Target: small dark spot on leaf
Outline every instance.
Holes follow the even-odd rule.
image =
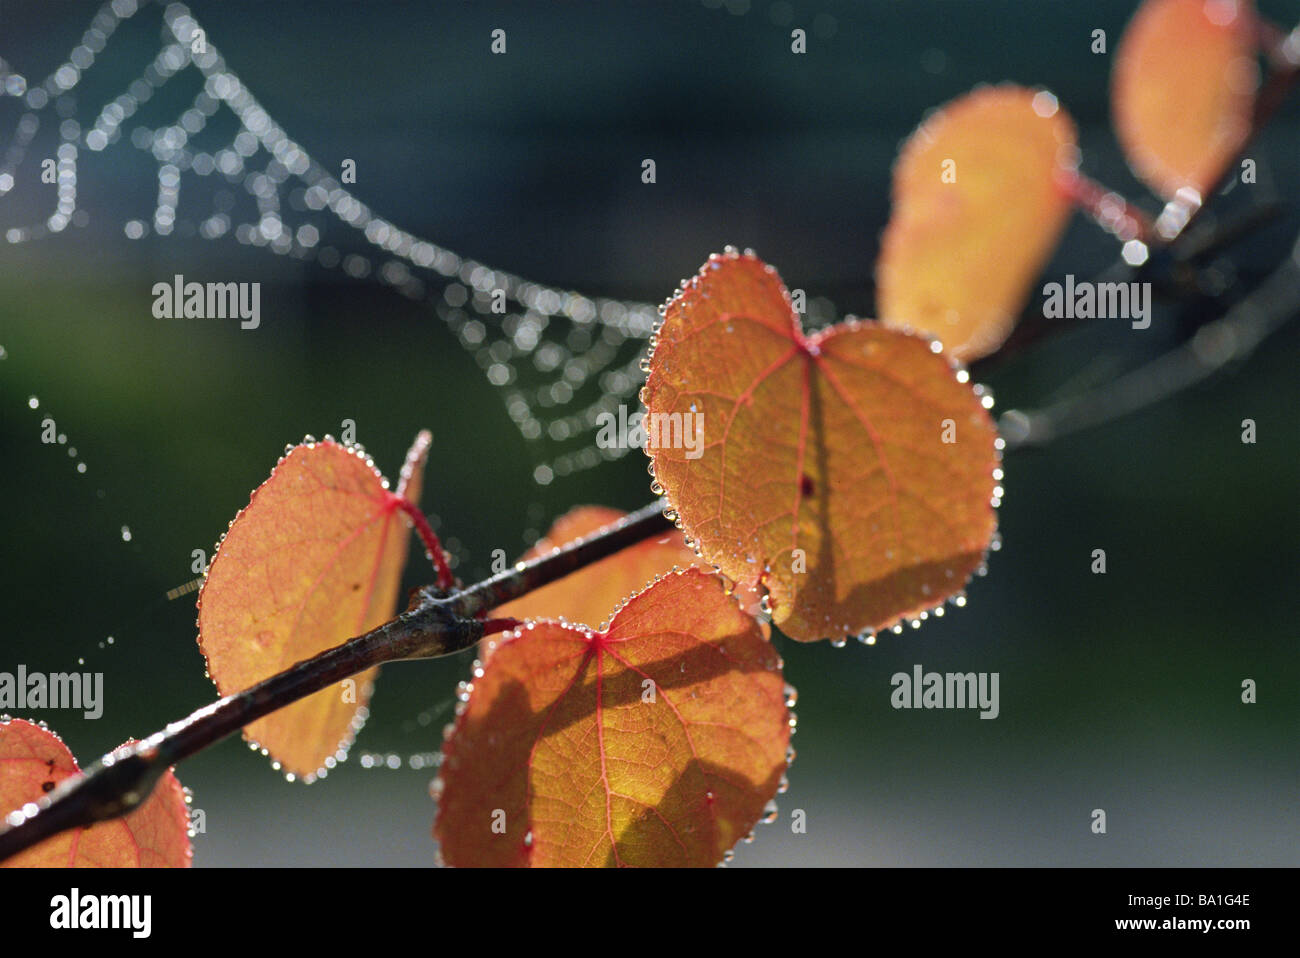
[[[807,474],[803,474],[800,481],[801,495],[805,497],[813,496],[815,489],[815,483]]]
[[[42,791],[47,793],[53,790],[56,784],[52,781],[47,781],[42,784]]]

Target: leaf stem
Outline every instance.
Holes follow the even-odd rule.
[[[1148,215],[1117,192],[1109,189],[1085,175],[1076,171],[1061,174],[1058,178],[1061,188],[1070,199],[1102,228],[1124,242],[1135,239],[1150,245],[1155,235],[1154,225]]]
[[[446,554],[441,545],[440,541],[420,509],[403,496],[392,494],[397,507],[403,511],[411,520],[419,537],[425,546],[427,555],[433,564],[437,573],[437,585],[444,590],[451,590],[455,583],[455,578],[449,566]]]

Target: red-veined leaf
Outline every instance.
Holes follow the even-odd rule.
[[[199,600],[199,640],[210,674],[222,695],[234,693],[387,621],[394,615],[409,539],[409,519],[398,509],[401,496],[419,494],[430,437],[422,432],[407,458],[399,493],[389,492],[386,481],[361,450],[328,440],[297,445],[286,454],[230,526],[211,563]],[[370,669],[255,721],[243,730],[246,738],[264,748],[290,776],[312,781],[344,755],[359,727],[377,669]]]
[[[192,856],[186,793],[170,769],[163,774],[148,798],[128,815],[86,827],[72,829],[53,836],[3,862],[4,867],[189,867]],[[20,719],[0,720],[0,810],[17,810],[30,803],[36,803],[66,779],[79,774],[78,763],[61,739],[43,726]]]
[[[712,866],[763,817],[784,776],[790,724],[779,656],[714,575],[691,569],[666,576],[633,598],[614,615],[605,633],[544,620],[492,639],[498,646],[478,677],[444,747],[436,834],[445,862],[459,866]]]
[[[756,257],[731,251],[711,259],[666,307],[643,393],[653,470],[686,534],[728,577],[744,581],[760,570],[769,591],[775,623],[801,642],[877,630],[936,606],[959,591],[983,558],[996,528],[993,502],[1000,496],[997,433],[983,403],[990,400],[926,340],[869,322],[850,321],[806,337],[779,276]],[[704,439],[673,442],[693,418]]]
[[[953,356],[965,362],[995,351],[1010,333],[1036,279],[1058,243],[1073,204],[1064,186],[1078,162],[1074,124],[1050,93],[1006,85],[979,88],[940,108],[920,125],[903,148],[893,170],[892,210],[877,266],[879,318],[886,325],[917,330],[939,338]]]

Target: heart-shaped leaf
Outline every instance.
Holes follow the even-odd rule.
[[[999,439],[984,404],[992,401],[928,341],[869,322],[851,321],[806,337],[779,276],[753,255],[731,252],[711,259],[666,307],[643,393],[653,471],[688,537],[729,577],[744,581],[761,571],[777,626],[801,642],[877,630],[930,609],[959,591],[982,561],[996,528],[994,505],[1000,497]]]
[[[1145,0],[1126,30],[1118,47],[1112,79],[1112,111],[1117,135],[1135,175],[1168,200],[1184,187],[1195,191],[1198,202],[1217,180],[1241,148],[1248,134],[1258,81],[1256,54],[1256,16],[1250,0]]]
[[[615,614],[604,633],[544,620],[494,638],[498,646],[475,680],[444,748],[436,833],[445,862],[459,866],[712,866],[767,813],[785,773],[790,721],[779,656],[714,575],[691,569],[666,576],[633,598]]]
[[[170,769],[159,780],[150,796],[127,816],[60,833],[6,860],[3,867],[189,867],[192,856],[186,793]],[[41,725],[19,719],[0,720],[0,810],[17,810],[29,803],[37,803],[66,779],[80,773],[74,756],[59,737]]]
[[[309,441],[290,450],[235,519],[217,549],[199,597],[199,640],[210,674],[222,695],[241,691],[274,674],[382,624],[394,615],[409,542],[409,521],[399,508],[401,499],[419,494],[429,439],[423,432],[409,453],[398,493],[389,492],[387,482],[361,450],[331,441]],[[343,758],[362,721],[377,669],[370,669],[255,721],[243,730],[246,738],[264,748],[288,775],[311,782]]]
[[[954,357],[965,362],[995,351],[1010,333],[1036,279],[1058,243],[1073,205],[1065,186],[1078,161],[1074,125],[1050,93],[1008,86],[978,88],[937,110],[909,137],[894,167],[891,217],[884,233],[877,269],[879,318],[888,326],[917,330],[939,338]]]

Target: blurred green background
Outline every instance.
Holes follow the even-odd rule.
[[[779,638],[789,681],[799,689],[797,752],[778,822],[738,849],[736,865],[1294,865],[1300,863],[1297,667],[1297,335],[1294,323],[1245,362],[1200,387],[1120,422],[1007,458],[1001,548],[965,608],[871,647],[798,646]],[[1048,85],[1079,122],[1085,172],[1157,209],[1124,168],[1108,124],[1109,57],[1090,53],[1091,30],[1106,29],[1112,52],[1133,5],[1037,0],[583,4],[250,3],[197,0],[189,6],[227,62],[282,127],[326,166],[357,160],[356,196],[405,230],[505,271],[587,294],[659,302],[724,244],[754,247],[791,285],[831,299],[841,313],[872,313],[871,270],[889,207],[889,169],[898,145],[927,110],[986,80]],[[431,309],[384,286],[234,242],[179,235],[126,240],[122,223],[152,217],[158,164],[125,141],[99,154],[82,151],[77,198],[90,223],[48,240],[0,246],[0,501],[4,502],[0,668],[104,671],[107,703],[99,722],[71,713],[43,713],[83,761],[213,699],[195,641],[193,594],[170,602],[163,594],[190,579],[191,550],[208,550],[289,442],[338,431],[345,418],[390,478],[419,427],[437,436],[424,495],[467,580],[483,576],[494,548],[513,555],[569,505],[592,502],[632,509],[650,500],[644,462],[635,455],[538,487],[533,465],[555,454],[549,440],[524,441],[476,361]],[[234,739],[179,767],[208,823],[196,842],[196,865],[427,865],[434,861],[428,769],[362,769],[359,754],[433,752],[471,657],[387,667],[351,761],[314,786],[288,783]],[[1085,322],[989,376],[1001,408],[1034,406],[1100,363],[1128,364],[1175,342],[1196,317],[1164,308],[1146,334],[1106,321]],[[0,58],[35,81],[59,66],[97,10],[95,3],[0,1]],[[243,332],[233,321],[162,321],[151,316],[152,284],[173,276],[262,282],[262,328]],[[1001,716],[891,709],[889,677],[918,663],[932,670],[1000,672]],[[70,113],[86,125],[158,52],[158,9],[130,19],[77,89]],[[1261,186],[1293,202],[1300,169],[1300,114],[1294,97],[1253,149]],[[39,162],[58,142],[47,125],[0,209],[0,231],[49,215],[53,187],[39,185]],[[1048,274],[1087,276],[1115,260],[1115,242],[1076,216]],[[1232,252],[1222,268],[1246,286],[1291,246],[1295,211]],[[176,116],[198,84],[179,75],[136,119],[157,125]],[[0,96],[0,154],[13,140],[21,105]],[[46,414],[77,450],[39,442]],[[1295,25],[1300,6],[1261,3],[1280,23]],[[507,29],[508,55],[489,55],[489,31]],[[808,29],[808,54],[789,53],[792,27]],[[1090,834],[1090,811],[1105,808],[1109,834]],[[1092,549],[1107,550],[1108,575],[1089,573]],[[1244,678],[1259,682],[1259,704],[1240,704]],[[1258,444],[1240,443],[1241,419],[1257,421]],[[658,183],[640,183],[642,158],[656,159]],[[807,812],[807,834],[791,834],[791,810]],[[413,560],[407,585],[432,578]]]

